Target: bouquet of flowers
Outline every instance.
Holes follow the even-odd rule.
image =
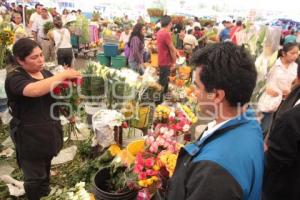
[[[80,115],[79,110],[79,106],[81,102],[81,100],[78,94],[78,86],[81,86],[82,82],[82,79],[74,79],[72,80],[66,80],[64,81],[56,87],[52,91],[59,104],[60,108],[60,112],[67,118],[69,122],[67,126],[67,133],[69,137],[68,137],[70,140],[72,132],[76,137],[79,131],[77,127],[76,126],[76,116]]]

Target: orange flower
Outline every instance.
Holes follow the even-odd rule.
[[[170,82],[174,82],[176,78],[176,76],[169,76],[169,80]]]
[[[192,86],[188,87],[186,87],[185,90],[186,93],[189,97],[194,91],[196,89]]]
[[[182,74],[190,74],[191,72],[191,68],[187,66],[183,67],[180,67],[179,69],[179,73]]]
[[[178,79],[177,79],[175,83],[178,87],[182,87],[184,84],[184,80]]]

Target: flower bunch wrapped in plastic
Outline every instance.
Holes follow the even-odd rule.
[[[150,187],[150,186],[159,184],[158,179],[159,181],[158,175],[160,168],[158,161],[153,155],[145,153],[138,153],[136,157],[134,169],[134,173],[138,174],[138,185],[141,187]]]
[[[77,88],[82,84],[82,79],[74,79],[72,80],[66,80],[57,86],[52,90],[52,93],[57,100],[57,103],[60,108],[60,112],[67,118],[69,122],[67,128],[67,132],[70,140],[72,132],[76,137],[79,131],[77,127],[76,126],[76,116],[79,114],[78,109],[81,102],[81,98],[79,96]]]

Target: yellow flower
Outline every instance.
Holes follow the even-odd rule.
[[[153,170],[157,171],[161,169],[160,168],[159,166],[155,164],[153,167]]]
[[[158,177],[157,176],[153,176],[150,178],[154,181],[158,181]]]
[[[145,185],[144,180],[139,180],[138,183],[139,186],[144,187],[145,187]]]
[[[153,180],[154,179],[150,178],[145,180],[148,187],[149,186],[153,184]]]
[[[121,152],[121,150],[119,146],[115,144],[114,144],[110,146],[109,149],[110,152],[112,156],[115,156]]]

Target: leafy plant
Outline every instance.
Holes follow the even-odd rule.
[[[54,28],[54,26],[53,22],[46,22],[43,27],[44,34],[48,34],[49,31]]]

